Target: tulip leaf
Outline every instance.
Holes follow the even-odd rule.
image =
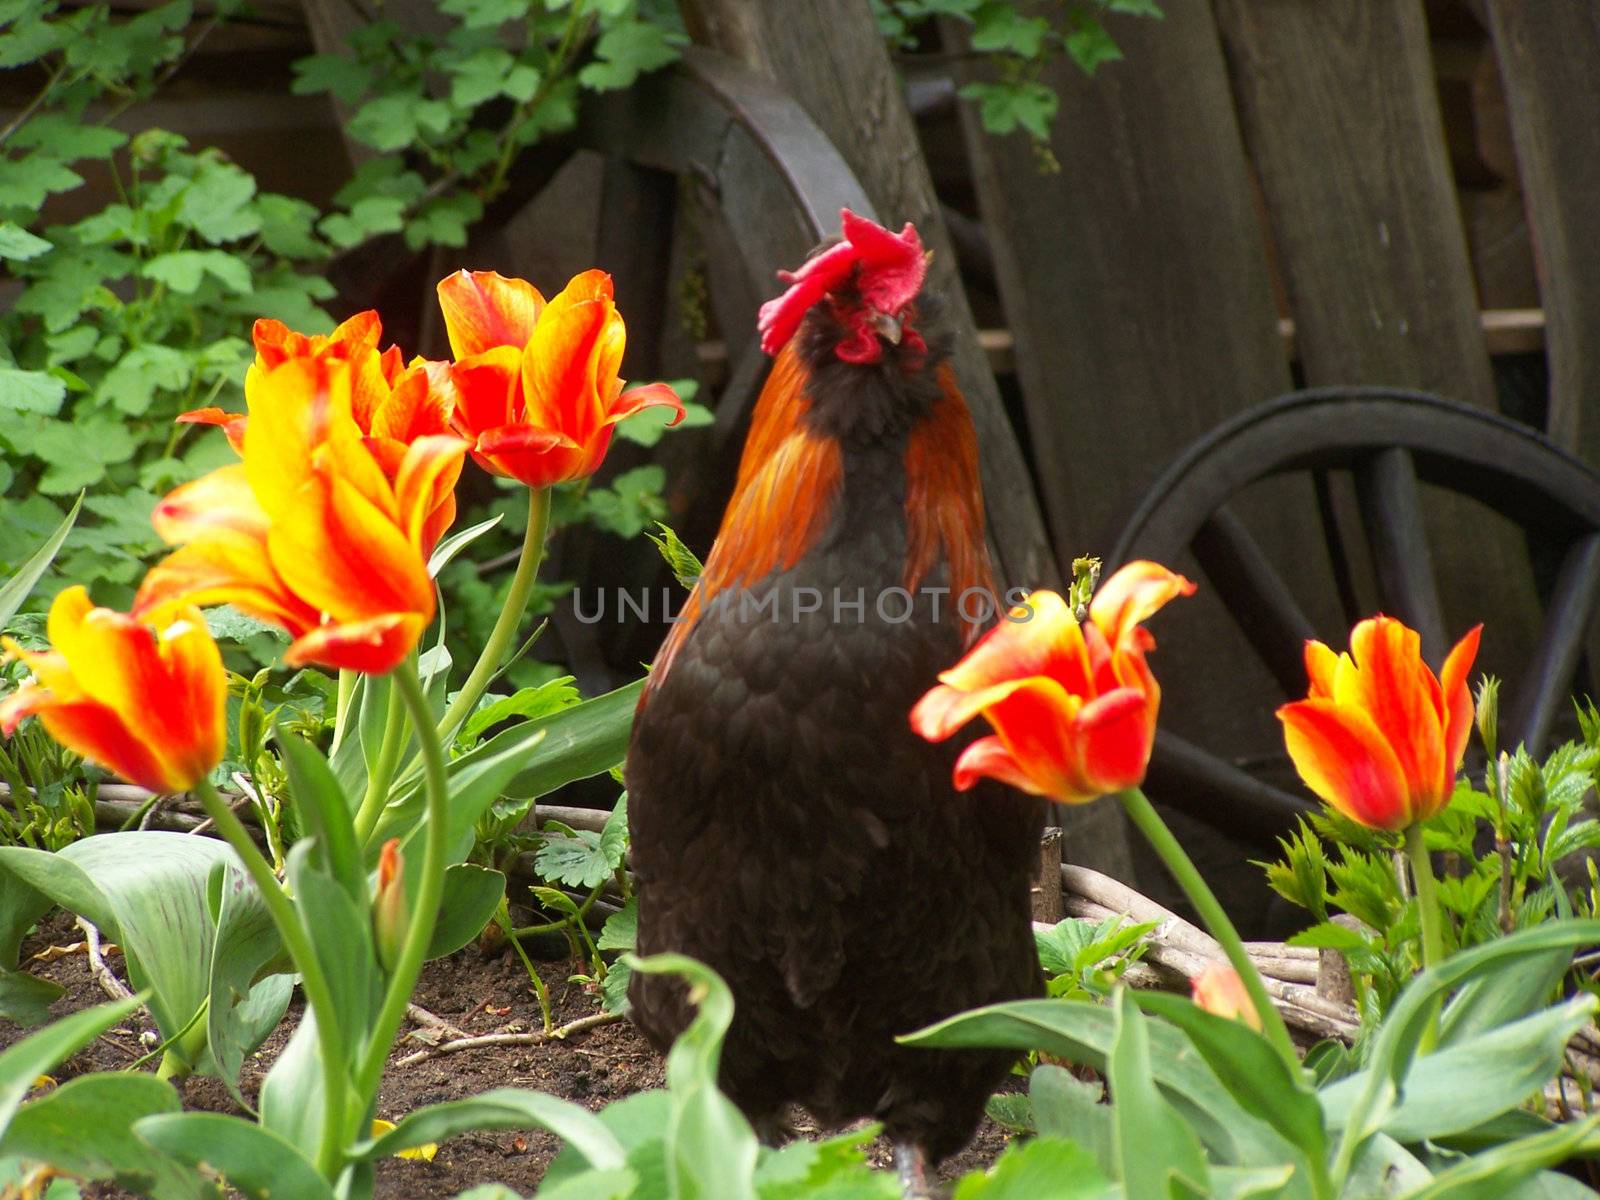
[[[0,628],[10,622],[25,602],[60,550],[78,517],[83,501],[81,492],[66,516],[39,548],[17,568],[10,578],[0,585]]]
[[[215,925],[208,894],[210,873],[220,863],[238,864],[230,849],[216,840],[160,831],[133,831],[84,838],[54,853],[19,847],[0,847],[0,870],[14,874],[70,911],[86,917],[122,946],[133,986],[151,989],[149,1008],[164,1038],[172,1039],[193,1019],[209,992]]]
[[[341,885],[355,903],[364,903],[367,897],[367,881],[360,848],[356,839],[351,806],[339,781],[319,751],[304,739],[288,734],[279,728],[276,739],[281,749],[293,797],[314,841],[313,855],[319,870],[325,871]]]
[[[315,868],[313,847],[304,839],[289,851],[286,874],[294,892],[296,910],[329,985],[338,1025],[348,1045],[358,1045],[366,1034],[381,997],[381,978],[373,946],[369,901],[352,899],[331,875]]]
[[[1107,1060],[1107,1081],[1113,1104],[1113,1125],[1119,1176],[1128,1195],[1157,1197],[1173,1194],[1172,1184],[1180,1180],[1200,1196],[1208,1194],[1209,1175],[1204,1151],[1192,1127],[1162,1094],[1154,1078],[1149,1032],[1151,1023],[1142,1015],[1130,991],[1122,987],[1116,998],[1113,1042]]]
[[[208,987],[207,1042],[212,1068],[241,1106],[245,1103],[236,1083],[245,1058],[259,1046],[283,1018],[294,986],[289,974],[273,974],[256,981],[260,971],[282,951],[281,940],[256,886],[243,871],[230,866],[215,870],[211,879],[211,905],[216,914],[216,935],[212,949]]]
[[[958,1015],[896,1040],[911,1045],[945,1048],[1007,1048],[1022,1051],[1037,1050],[1104,1073],[1113,1040],[1114,1015],[1107,1007],[1082,1001],[1054,1000],[1024,1000],[989,1006]],[[1170,1101],[1180,1109],[1218,1162],[1288,1162],[1295,1152],[1271,1127],[1249,1115],[1236,1103],[1183,1033],[1162,1023],[1148,1027],[1153,1079]]]
[[[223,1175],[231,1188],[250,1200],[334,1200],[331,1188],[293,1144],[263,1127],[236,1117],[213,1113],[183,1112],[146,1117],[133,1126],[138,1137],[157,1149],[195,1167],[202,1165]]]
[[[494,528],[503,519],[504,513],[499,513],[488,519],[454,533],[442,539],[435,547],[428,563],[429,576],[436,578],[448,563],[474,541]]]
[[[1383,1127],[1396,1106],[1438,998],[1446,992],[1494,972],[1521,968],[1529,962],[1546,962],[1552,952],[1600,942],[1600,919],[1558,921],[1519,931],[1488,943],[1462,951],[1412,979],[1396,998],[1376,1036],[1366,1070],[1360,1073],[1344,1117],[1340,1159],[1353,1160],[1352,1150]]]
[[[1481,1152],[1438,1173],[1430,1184],[1407,1195],[1410,1200],[1505,1200],[1525,1193],[1513,1190],[1520,1183],[1546,1168],[1561,1163],[1578,1152],[1600,1128],[1600,1114],[1554,1127],[1548,1131]],[[1534,1192],[1529,1200],[1541,1193]]]
[[[1285,1064],[1266,1039],[1242,1023],[1207,1012],[1185,997],[1153,992],[1138,995],[1138,1003],[1146,1011],[1162,1018],[1184,1031],[1226,1089],[1244,1109],[1268,1124],[1311,1159],[1318,1162],[1326,1157],[1327,1145],[1322,1106],[1298,1076],[1292,1076]]]
[[[671,1107],[664,1135],[669,1194],[680,1197],[703,1197],[709,1200],[755,1200],[754,1173],[758,1157],[758,1143],[748,1121],[716,1085],[723,1042],[733,1016],[733,997],[725,982],[710,968],[681,954],[660,954],[641,959],[631,955],[624,959],[634,971],[649,974],[676,974],[685,977],[697,1006],[697,1015],[672,1046],[667,1056],[666,1071]]]
[[[139,1009],[146,997],[137,996],[73,1013],[18,1041],[0,1054],[0,1138],[6,1134],[11,1122],[36,1079]]]
[[[474,864],[458,863],[447,868],[444,875],[444,890],[437,922],[427,952],[428,960],[446,956],[474,940],[492,918],[505,891],[504,873]]]
[[[1442,1012],[1439,1024],[1439,1044],[1441,1048],[1527,1015],[1543,1007],[1560,982],[1570,964],[1572,951],[1567,947],[1558,947],[1548,952],[1543,961],[1532,960],[1513,971],[1502,971],[1481,976],[1464,985]]]
[[[571,782],[603,773],[624,761],[633,719],[645,681],[641,680],[614,691],[503,731],[452,763],[452,772],[462,770],[479,757],[491,757],[514,745],[526,750],[537,743],[539,748],[524,771],[515,776],[506,789],[508,795],[535,799]]]
[[[524,742],[502,746],[496,753],[482,756],[466,755],[453,761],[448,777],[449,801],[448,807],[447,862],[458,862],[465,858],[474,844],[476,822],[506,792],[508,783],[524,765],[527,754],[544,741],[544,731],[538,731]],[[379,824],[379,841],[385,836],[385,831],[399,826],[409,830],[401,844],[408,871],[422,860],[425,831],[423,798],[420,793],[413,793],[400,803],[389,806]]]
[[[664,1089],[654,1089],[632,1094],[599,1110],[596,1117],[617,1140],[627,1154],[627,1164],[641,1179],[635,1196],[666,1196],[668,1191],[662,1135],[671,1110],[671,1099]],[[569,1142],[551,1161],[541,1181],[541,1192],[583,1175],[591,1169],[588,1157]]]
[[[261,1126],[298,1146],[315,1147],[320,1141],[325,1092],[319,1054],[317,1027],[314,1011],[308,1006],[294,1032],[263,1080],[258,1099]]]
[[[0,1145],[0,1155],[18,1155],[90,1181],[108,1181],[154,1200],[199,1200],[216,1194],[196,1171],[156,1151],[132,1133],[132,1123],[148,1116],[179,1111],[179,1097],[169,1084],[145,1073],[103,1073],[78,1077],[25,1104],[14,1117]]]
[[[1115,1142],[1111,1107],[1100,1102],[1102,1089],[1098,1084],[1081,1081],[1062,1067],[1046,1063],[1035,1067],[1030,1077],[1028,1097],[1038,1135],[1068,1138],[1077,1142],[1092,1153],[1101,1170],[1114,1179],[1116,1171]]]
[[[52,981],[34,976],[22,971],[0,969],[0,1016],[26,1027],[43,1023],[50,1018],[50,1007],[66,990]]]
[[[460,1100],[431,1105],[408,1114],[382,1136],[351,1148],[352,1156],[370,1161],[429,1143],[439,1143],[462,1133],[495,1129],[544,1129],[557,1135],[581,1153],[593,1167],[605,1170],[621,1168],[625,1160],[624,1147],[596,1115],[572,1101],[528,1089],[499,1088]]]
[[[1100,1200],[1106,1193],[1108,1182],[1089,1152],[1076,1142],[1062,1138],[1042,1136],[1007,1147],[988,1171],[972,1172],[958,1181],[951,1200],[1037,1200],[1042,1196],[1054,1200]]]
[[[1600,1002],[1587,995],[1418,1058],[1405,1078],[1403,1095],[1383,1120],[1382,1131],[1408,1145],[1467,1131],[1515,1108],[1559,1073],[1569,1038],[1590,1021]],[[1336,1129],[1345,1125],[1356,1100],[1370,1085],[1364,1070],[1324,1089],[1319,1096],[1329,1124]]]

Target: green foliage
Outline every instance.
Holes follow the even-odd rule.
[[[983,128],[996,135],[1023,129],[1040,148],[1042,168],[1059,169],[1047,146],[1059,105],[1057,93],[1040,80],[1046,68],[1060,57],[1068,57],[1084,74],[1092,76],[1101,65],[1124,57],[1105,22],[1109,16],[1163,17],[1162,9],[1152,0],[871,0],[881,33],[893,44],[908,48],[916,46],[918,26],[934,18],[952,19],[970,27],[968,39],[988,77],[967,83],[959,94],[977,103]]]
[[[1065,919],[1047,930],[1035,927],[1035,939],[1050,996],[1070,998],[1108,997],[1127,967],[1142,957],[1145,936],[1155,928],[1155,922],[1131,923],[1120,917],[1110,917],[1097,923],[1077,918]]]
[[[1559,746],[1540,764],[1521,747],[1492,759],[1481,790],[1461,781],[1448,805],[1423,826],[1425,844],[1444,869],[1438,881],[1438,897],[1444,913],[1446,948],[1474,946],[1560,916],[1596,914],[1596,894],[1573,867],[1600,847],[1600,825],[1585,806],[1600,773],[1600,723],[1584,716],[1595,711],[1589,706],[1579,710],[1585,741]],[[1349,961],[1361,1006],[1384,1010],[1421,960],[1419,915],[1415,898],[1403,892],[1395,866],[1399,837],[1366,829],[1328,810],[1303,819],[1297,832],[1280,839],[1283,858],[1265,866],[1269,884],[1286,899],[1310,912],[1318,922],[1292,939],[1292,944],[1338,950]],[[1495,682],[1480,689],[1479,730],[1488,749],[1495,745]],[[1358,928],[1330,922],[1333,909],[1357,918]]]

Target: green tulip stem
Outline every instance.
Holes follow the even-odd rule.
[[[527,607],[542,556],[550,511],[550,494],[548,488],[530,488],[528,517],[524,540],[511,584],[496,622],[461,690],[447,708],[436,728],[440,739],[447,742],[474,708],[510,650]]]
[[[356,685],[360,674],[348,668],[339,670],[335,707],[334,730],[329,752],[330,758],[338,752],[346,732]]]
[[[1184,850],[1143,792],[1136,787],[1117,794],[1117,798],[1132,821],[1156,852],[1222,949],[1241,979],[1261,1021],[1263,1034],[1283,1059],[1293,1076],[1299,1076],[1301,1064],[1287,1029],[1244,945],[1234,925]]]
[[[352,1107],[351,1120],[358,1123],[368,1120],[386,1061],[414,989],[435,930],[442,894],[448,844],[448,802],[445,759],[440,742],[430,729],[431,711],[414,663],[408,659],[390,676],[420,736],[426,801],[424,855],[415,897],[411,898],[411,920],[388,983],[383,1002],[355,1074],[354,1102],[360,1106],[359,1113]],[[365,1132],[359,1126],[351,1128],[352,1137]]]
[[[356,836],[359,845],[365,847],[389,799],[390,787],[405,739],[405,707],[396,684],[391,680],[384,728],[377,758],[373,765],[365,792],[354,821]]]
[[[315,1018],[324,1088],[324,1104],[316,1164],[320,1173],[332,1183],[343,1164],[342,1116],[345,1106],[345,1045],[333,995],[319,958],[292,902],[237,816],[207,780],[201,780],[193,789],[219,833],[236,854],[256,886],[296,969],[300,972],[302,989]]]
[[[1407,828],[1404,835],[1406,852],[1411,866],[1419,912],[1422,936],[1422,961],[1425,969],[1438,965],[1444,958],[1443,936],[1434,874],[1420,824],[1413,824]]]

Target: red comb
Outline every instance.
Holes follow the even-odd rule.
[[[859,283],[863,302],[882,312],[897,313],[919,292],[927,270],[921,239],[912,223],[906,223],[899,235],[846,209],[841,210],[842,241],[813,256],[796,272],[778,271],[778,278],[791,285],[783,294],[761,305],[758,324],[764,352],[775,355],[795,334],[807,310],[850,277],[859,264],[861,271]]]

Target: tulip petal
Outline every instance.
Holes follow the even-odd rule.
[[[181,424],[201,424],[217,426],[222,428],[231,446],[236,453],[242,454],[244,435],[248,419],[246,415],[228,412],[218,407],[212,406],[189,411],[181,414],[174,420]]]
[[[522,356],[522,382],[526,422],[535,426],[559,431],[578,443],[586,443],[604,424],[610,404],[619,388],[618,375],[626,341],[624,323],[610,300],[567,301],[573,285],[551,301],[540,320]]]
[[[1099,586],[1090,602],[1088,615],[1104,633],[1111,646],[1121,646],[1135,635],[1136,628],[1175,597],[1193,595],[1197,588],[1193,582],[1159,564],[1146,560],[1137,560],[1123,566]]]
[[[494,272],[469,272],[461,270],[441,281],[436,288],[453,356],[460,361],[499,346],[513,346],[520,350],[530,338],[544,306],[543,296],[531,285],[520,279],[506,278]]]
[[[388,613],[357,622],[325,625],[296,639],[285,652],[285,663],[291,666],[320,665],[334,669],[346,669],[369,674],[384,674],[398,666],[410,652],[426,627],[428,618],[416,613]]]
[[[1310,684],[1310,696],[1332,698],[1334,694],[1335,678],[1338,669],[1340,656],[1322,642],[1312,639],[1306,642],[1304,650],[1305,664]]]
[[[1444,786],[1446,796],[1453,789],[1454,777],[1460,766],[1470,734],[1474,717],[1474,702],[1468,686],[1468,677],[1478,652],[1482,629],[1481,624],[1468,631],[1450,652],[1443,666],[1440,680],[1446,712],[1444,768],[1447,774]]]
[[[1318,697],[1285,705],[1276,711],[1283,725],[1287,750],[1302,780],[1313,793],[1354,821],[1376,829],[1403,830],[1413,819],[1404,769],[1387,739],[1365,712]]]
[[[453,494],[468,444],[452,435],[420,437],[408,447],[395,478],[395,489],[404,535],[414,544],[425,547],[424,556],[431,551],[432,543],[427,538],[430,523],[442,505],[449,503],[453,515]]]
[[[1046,788],[1034,780],[1015,758],[998,736],[991,735],[972,742],[960,755],[954,767],[953,784],[958,791],[969,791],[981,777],[990,777],[1033,795],[1046,795]]]
[[[1437,797],[1444,759],[1443,700],[1438,681],[1421,659],[1420,635],[1397,620],[1381,616],[1358,623],[1351,635],[1351,653],[1357,669],[1357,702],[1391,746],[1405,774],[1410,797]]]
[[[962,691],[974,692],[1003,682],[1033,675],[1051,677],[1069,693],[1086,696],[1093,693],[1092,673],[1083,635],[1066,601],[1054,591],[1042,590],[1031,593],[1023,604],[1012,610],[1002,622],[986,633],[960,663],[939,675],[940,681]]]
[[[1081,708],[1071,730],[1073,750],[1072,760],[1077,766],[1081,801],[1139,786],[1144,779],[1152,749],[1157,715],[1152,696],[1140,689],[1124,688],[1096,698]]]
[[[132,783],[159,794],[184,790],[195,781],[193,777],[185,778],[166,763],[120,719],[115,711],[93,701],[59,702],[47,696],[32,708],[52,737],[66,747],[112,771]]]
[[[450,380],[455,392],[455,402],[451,422],[456,431],[466,438],[475,439],[486,431],[513,424],[521,419],[521,350],[513,347],[497,347],[471,358],[459,361],[450,368]]]
[[[650,407],[667,406],[675,409],[675,414],[668,427],[675,426],[683,420],[685,414],[682,401],[671,387],[664,383],[654,383],[627,390],[618,396],[606,418],[606,424],[613,424]]]

